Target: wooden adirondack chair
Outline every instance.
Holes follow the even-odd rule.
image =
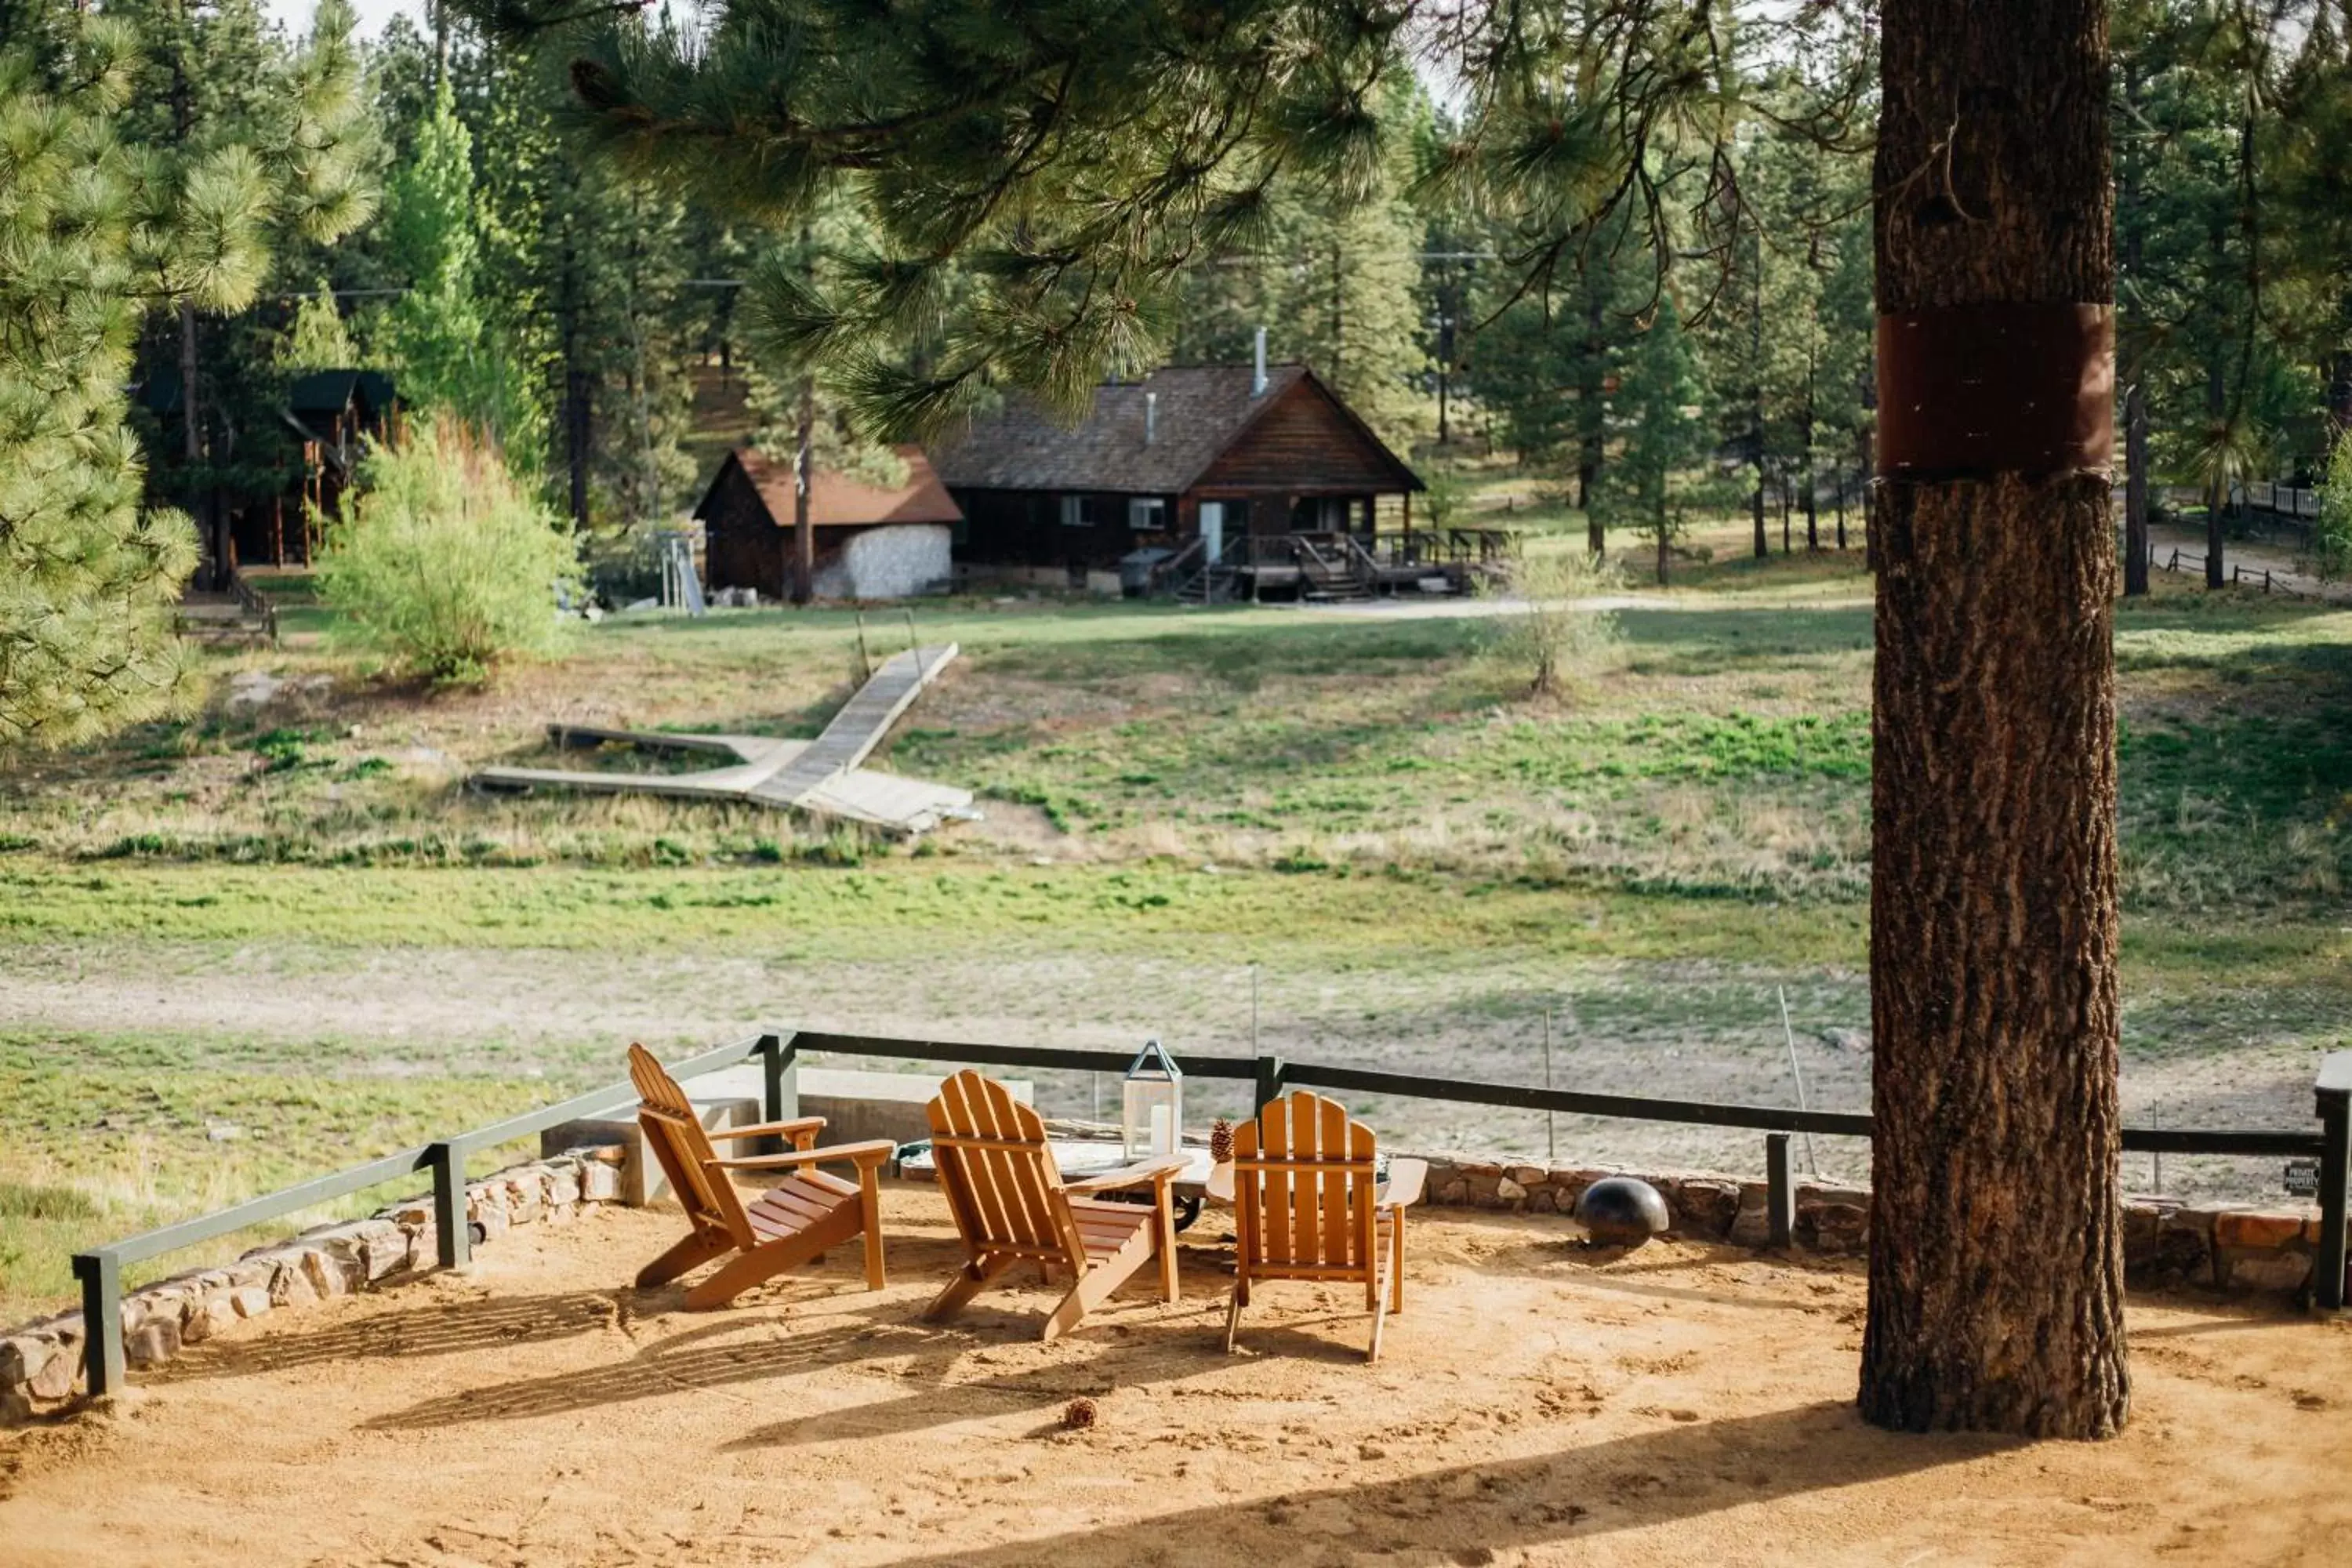
[[[801,1266],[863,1234],[867,1289],[879,1290],[886,1283],[878,1208],[878,1169],[896,1151],[887,1139],[815,1148],[822,1117],[707,1131],[677,1083],[645,1047],[629,1047],[630,1073],[641,1095],[640,1121],[649,1145],[688,1215],[691,1233],[638,1272],[638,1288],[656,1287],[729,1253],[740,1254],[686,1293],[689,1309],[723,1307],[743,1290],[778,1273]],[[736,1140],[762,1135],[782,1136],[794,1145],[790,1153],[720,1159],[710,1140]],[[729,1177],[732,1170],[790,1171],[782,1183],[746,1206]],[[816,1168],[818,1162],[854,1162],[858,1178],[854,1184]]]
[[[966,1264],[924,1313],[931,1321],[950,1317],[1007,1269],[1024,1261],[1069,1269],[1074,1284],[1046,1321],[1041,1337],[1047,1342],[1070,1331],[1156,1254],[1166,1300],[1180,1300],[1171,1184],[1185,1163],[1180,1155],[1150,1160],[1083,1181],[1062,1182],[1040,1116],[998,1084],[968,1068],[945,1080],[928,1109],[939,1178],[966,1253]],[[1095,1198],[1090,1194],[1148,1184],[1153,1189],[1150,1206]]]
[[[1233,1162],[1211,1184],[1215,1195],[1230,1182],[1237,1219],[1236,1268],[1224,1342],[1230,1353],[1254,1280],[1282,1279],[1362,1282],[1373,1319],[1367,1362],[1377,1360],[1387,1312],[1403,1310],[1404,1209],[1420,1197],[1427,1165],[1421,1160],[1394,1159],[1387,1183],[1377,1183],[1375,1135],[1337,1103],[1299,1089],[1268,1106],[1256,1120],[1235,1128]]]

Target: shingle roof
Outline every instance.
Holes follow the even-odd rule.
[[[865,526],[887,523],[954,523],[963,515],[945,489],[921,448],[911,445],[895,448],[907,468],[903,484],[888,489],[869,485],[834,470],[817,468],[811,489],[810,512],[813,526]],[[792,527],[795,510],[794,477],[790,461],[775,461],[747,447],[730,453],[759,492],[772,520],[781,527]]]
[[[1265,394],[1251,396],[1251,365],[1165,367],[1139,382],[1098,386],[1090,415],[1075,428],[1064,428],[1027,396],[1013,395],[1000,412],[974,420],[968,431],[931,445],[932,460],[945,484],[962,488],[1152,494],[1180,493],[1266,408],[1308,373],[1299,364],[1269,366]],[[1156,395],[1155,439],[1145,443],[1146,395]]]

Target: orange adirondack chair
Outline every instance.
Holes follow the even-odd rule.
[[[1162,1156],[1082,1181],[1063,1183],[1038,1113],[982,1074],[967,1069],[945,1080],[927,1109],[940,1181],[966,1253],[967,1262],[923,1315],[932,1321],[951,1316],[1005,1270],[1023,1261],[1070,1269],[1074,1284],[1045,1321],[1041,1337],[1047,1342],[1071,1330],[1155,1255],[1160,1259],[1160,1286],[1169,1302],[1180,1300],[1171,1184],[1185,1163],[1181,1156]],[[1090,1194],[1150,1184],[1151,1205],[1099,1200]]]
[[[1394,1159],[1387,1183],[1377,1182],[1375,1134],[1335,1102],[1298,1089],[1269,1105],[1255,1121],[1236,1127],[1231,1165],[1213,1179],[1212,1193],[1220,1193],[1229,1179],[1238,1223],[1235,1277],[1226,1325],[1225,1349],[1233,1351],[1241,1313],[1255,1280],[1285,1279],[1363,1283],[1373,1321],[1367,1362],[1378,1359],[1386,1314],[1403,1308],[1404,1209],[1420,1197],[1427,1167],[1423,1160]]]
[[[878,1207],[878,1171],[896,1151],[887,1139],[815,1148],[823,1118],[804,1118],[761,1125],[706,1130],[676,1080],[644,1047],[633,1043],[628,1051],[631,1076],[641,1095],[639,1118],[648,1143],[686,1212],[691,1228],[688,1237],[641,1269],[635,1283],[640,1288],[656,1287],[730,1253],[740,1254],[687,1292],[686,1304],[695,1310],[725,1306],[744,1289],[863,1235],[867,1289],[878,1290],[886,1284]],[[732,1140],[772,1134],[791,1141],[793,1152],[771,1155],[720,1159],[713,1151],[711,1139]],[[734,1170],[790,1171],[783,1182],[746,1206],[729,1176]],[[854,1184],[816,1168],[818,1162],[854,1162],[858,1178]]]

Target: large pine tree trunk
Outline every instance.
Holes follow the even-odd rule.
[[[2111,334],[2112,299],[2104,0],[1885,0],[1876,191],[1882,387],[1871,939],[1874,1136],[1869,1295],[1858,1404],[1867,1420],[1897,1429],[1976,1429],[2087,1439],[2118,1432],[2127,1411],[2119,1204],[2115,755],[2111,619],[2116,574],[2104,446],[2111,442],[2110,380],[2099,386],[2097,341]],[[1958,437],[1961,449],[1926,456],[1921,433],[1972,432],[1981,419],[1947,417],[1984,398],[1952,376],[1990,322],[2030,353],[1979,354],[2006,407],[2066,403],[2076,423],[2043,442]],[[1897,367],[1903,334],[1940,346]],[[1932,390],[1916,425],[1896,427],[1924,384]]]

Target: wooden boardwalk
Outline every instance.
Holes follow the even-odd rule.
[[[729,764],[679,774],[496,767],[478,771],[470,781],[478,788],[529,792],[548,787],[605,794],[645,794],[677,798],[745,802],[854,821],[904,833],[927,832],[948,816],[970,808],[971,792],[861,767],[920,692],[959,655],[958,644],[908,649],[887,660],[812,742],[739,735],[661,733],[557,724],[549,732],[559,746],[618,743],[656,751],[699,752],[733,759]]]
[[[841,775],[859,767],[937,673],[959,655],[958,644],[908,649],[886,660],[803,752],[780,767],[772,777],[751,788],[749,794],[766,804],[798,806]]]

